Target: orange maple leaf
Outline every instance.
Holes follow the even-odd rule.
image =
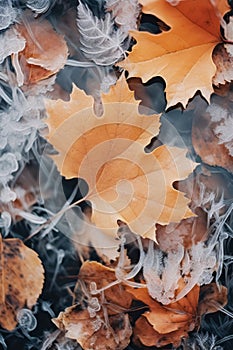
[[[121,78],[107,95],[103,95],[104,113],[101,119],[95,116],[92,107],[92,98],[85,95],[81,90],[75,89],[70,102],[58,101],[47,101],[46,105],[49,116],[47,123],[50,129],[48,139],[59,152],[54,159],[62,175],[68,178],[79,177],[86,180],[90,190],[86,198],[93,203],[93,220],[97,227],[108,234],[114,237],[118,228],[117,221],[119,219],[128,223],[133,231],[145,237],[155,239],[155,222],[166,223],[173,221],[178,222],[184,217],[192,216],[193,214],[187,207],[188,200],[179,192],[172,187],[172,183],[177,179],[185,178],[193,169],[196,164],[186,158],[186,150],[169,147],[164,145],[149,153],[145,153],[144,148],[150,141],[152,137],[159,132],[159,115],[148,116],[138,115],[138,109],[139,101],[136,101],[125,80]]]
[[[197,310],[200,287],[196,285],[185,297],[178,301],[165,306],[150,297],[146,288],[138,289],[127,288],[127,291],[131,293],[137,299],[149,306],[149,311],[146,312],[137,320],[134,332],[134,336],[140,340],[145,346],[163,346],[172,343],[177,347],[180,343],[181,339],[188,336],[188,332],[194,329],[197,324]],[[184,282],[180,279],[179,291],[184,287]]]
[[[171,29],[156,35],[146,32],[132,31],[132,36],[136,39],[137,43],[133,48],[126,60],[119,64],[129,71],[130,77],[135,76],[139,76],[145,82],[155,76],[160,76],[164,78],[166,83],[166,95],[168,103],[167,107],[173,106],[180,102],[185,107],[189,101],[199,89],[208,102],[210,95],[213,91],[212,84],[212,79],[215,74],[216,68],[212,59],[212,53],[215,46],[220,40],[220,21],[222,16],[229,8],[226,0],[222,0],[214,1],[215,5],[209,0],[191,0],[181,1],[177,6],[173,6],[165,0],[140,0],[144,13],[154,15],[167,24]]]
[[[148,292],[147,288],[135,289],[127,286],[127,291],[133,295],[135,299],[139,300],[148,305],[150,311],[146,311],[136,322],[134,332],[134,340],[148,346],[155,346],[160,347],[171,343],[177,348],[180,344],[182,338],[187,337],[189,332],[193,330],[199,325],[201,316],[208,313],[212,313],[217,311],[227,304],[227,288],[225,287],[218,288],[215,283],[209,283],[211,284],[200,287],[196,285],[192,288],[186,296],[179,300],[168,305],[163,305],[151,297]],[[179,287],[176,294],[179,294],[185,287],[185,283],[182,277],[179,281]]]

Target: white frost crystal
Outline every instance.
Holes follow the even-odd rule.
[[[219,140],[218,144],[224,144],[228,150],[230,155],[233,156],[233,112],[218,105],[214,103],[207,108],[207,112],[210,114],[212,122],[218,123],[218,125],[214,128],[214,132],[216,136],[217,136]]]

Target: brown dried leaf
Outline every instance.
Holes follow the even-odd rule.
[[[185,192],[188,198],[191,199],[190,206],[193,211],[195,211],[195,208],[201,205],[205,211],[210,209],[211,204],[209,198],[213,195],[216,202],[221,201],[222,194],[224,194],[224,199],[228,202],[232,199],[233,194],[233,190],[231,184],[228,180],[228,177],[222,171],[218,171],[214,170],[211,174],[205,166],[201,166],[203,167],[197,173],[193,174],[186,179],[178,182],[174,184],[175,188],[179,189],[180,191]],[[227,207],[221,207],[220,215],[223,214]]]
[[[134,289],[131,291],[128,287],[127,290],[133,294],[135,298],[142,301],[149,306],[150,310],[142,315],[152,324],[155,330],[161,334],[164,334],[175,331],[180,329],[182,323],[184,328],[190,328],[191,325],[196,323],[195,316],[196,318],[196,310],[198,302],[199,295],[199,291],[200,287],[196,285],[185,297],[173,303],[167,305],[163,305],[152,298],[148,293],[147,288]],[[178,294],[182,289],[184,287],[184,283],[181,280],[180,287],[177,292]]]
[[[75,304],[59,314],[58,318],[53,320],[57,327],[66,331],[66,336],[72,339],[76,339],[84,350],[124,350],[129,343],[132,332],[128,314],[124,312],[130,308],[132,300],[131,294],[126,291],[123,285],[117,284],[113,285],[102,292],[98,292],[91,294],[91,289],[94,282],[96,289],[104,289],[116,280],[114,269],[106,267],[96,262],[84,262],[80,270],[78,282],[75,288],[75,293],[79,300],[79,304]],[[94,311],[92,307],[94,298],[97,298],[94,303],[100,305]],[[85,302],[83,304],[83,298],[85,298]]]
[[[22,24],[17,24],[16,27],[21,36],[26,39],[26,45],[23,51],[19,52],[18,56],[13,55],[13,63],[15,67],[20,66],[15,70],[20,73],[19,71],[21,67],[21,72],[24,76],[24,84],[35,83],[56,73],[64,66],[68,55],[68,51],[66,43],[63,37],[59,34],[55,32],[50,22],[45,19],[35,18],[31,13],[26,11],[23,16],[23,20]]]
[[[25,246],[21,240],[17,239],[4,239],[0,238],[0,318],[0,323],[2,327],[10,331],[14,329],[17,323],[16,316],[19,310],[25,307],[31,308],[36,302],[42,290],[44,279],[44,271],[40,260],[38,257],[36,252]]]
[[[98,312],[96,317],[91,319],[88,310],[77,310],[76,306],[73,306],[66,309],[65,312],[59,314],[58,318],[52,321],[61,329],[66,330],[66,337],[77,340],[77,341],[84,350],[124,350],[130,342],[130,338],[132,331],[128,315],[123,313],[108,316],[107,323],[105,320],[103,312]]]
[[[94,261],[90,262],[91,261],[87,261],[83,263],[78,276],[79,280],[84,281],[89,290],[90,284],[94,282],[98,290],[99,289],[106,287],[111,283],[116,281],[115,270],[112,268],[107,267],[101,264]],[[123,308],[128,309],[130,306],[132,301],[132,297],[130,293],[126,292],[125,288],[121,285],[118,284],[106,289],[104,293],[106,301],[122,307]],[[78,281],[77,287],[79,287],[79,283]]]
[[[227,304],[227,295],[228,291],[226,287],[222,286],[218,287],[215,283],[210,283],[210,284],[202,286],[200,290],[200,295],[198,307],[198,315],[202,315],[216,312]]]
[[[39,188],[37,176],[37,170],[35,169],[35,165],[31,166],[32,165],[26,165],[16,180],[14,184],[13,190],[16,195],[16,199],[8,203],[0,202],[0,212],[6,211],[9,212],[13,220],[21,220],[23,216],[20,216],[20,211],[22,210],[26,212],[30,212],[30,208],[37,202],[37,196],[39,193]]]
[[[213,104],[208,107],[208,109],[202,114],[196,113],[193,119],[192,132],[192,140],[194,148],[197,154],[201,157],[203,162],[213,166],[220,166],[226,168],[228,171],[233,172],[233,157],[229,153],[229,151],[227,147],[224,143],[220,143],[220,139],[216,135],[215,128],[219,125],[219,121],[215,122],[212,117],[210,113],[210,109]],[[221,112],[221,107],[229,109],[231,105],[228,107],[226,106],[226,102],[224,98],[220,102],[219,98],[215,103],[214,97],[212,102],[217,106],[216,111],[216,117],[220,117],[219,119],[221,120],[220,113],[219,116],[217,111]],[[223,106],[220,105],[223,103]]]
[[[141,316],[136,322],[135,324],[133,336],[133,342],[138,346],[141,348],[143,345],[149,347],[155,346],[156,348],[165,346],[172,343],[175,348],[179,346],[181,342],[182,338],[188,337],[187,336],[187,331],[181,328],[181,329],[176,331],[165,334],[161,334],[154,330],[153,326],[149,323],[145,317]]]
[[[192,245],[207,239],[207,214],[200,208],[196,208],[194,212],[197,216],[195,217],[184,219],[179,222],[181,223],[171,223],[165,226],[157,224],[156,227],[156,238],[158,243],[161,250],[166,251],[171,251],[178,248],[180,244],[186,248],[186,249],[190,249]]]

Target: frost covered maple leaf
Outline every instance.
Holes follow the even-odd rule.
[[[92,107],[92,98],[85,95],[81,90],[75,88],[70,102],[56,101],[46,101],[49,118],[47,122],[49,129],[48,141],[60,152],[54,158],[59,170],[64,177],[69,178],[79,177],[86,180],[89,186],[89,194],[85,197],[93,203],[93,220],[96,226],[104,232],[114,238],[118,227],[117,223],[118,219],[128,223],[132,230],[142,236],[155,239],[155,222],[166,223],[173,221],[179,221],[184,217],[188,217],[193,215],[187,206],[188,201],[183,194],[172,187],[172,183],[178,179],[184,178],[194,169],[195,163],[185,157],[186,150],[163,145],[150,153],[145,153],[144,148],[150,141],[152,137],[159,132],[159,115],[148,116],[138,115],[138,109],[139,101],[135,100],[124,79],[120,79],[107,96],[103,95],[104,113],[101,119],[95,116]]]
[[[167,108],[180,103],[185,107],[190,99],[199,90],[203,96],[208,101],[213,90],[212,85],[212,79],[215,74],[216,68],[212,59],[212,53],[214,48],[220,41],[220,24],[221,18],[228,9],[227,1],[223,0],[214,1],[192,0],[181,1],[175,6],[165,0],[140,0],[143,6],[142,10],[144,13],[153,15],[157,17],[169,26],[169,30],[156,35],[146,32],[134,31],[130,32],[137,42],[132,51],[126,60],[119,65],[129,71],[130,77],[135,76],[139,76],[145,82],[155,76],[159,76],[163,77],[166,83],[166,95],[168,103]]]

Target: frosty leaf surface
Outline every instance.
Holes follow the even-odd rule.
[[[2,327],[8,330],[13,330],[17,324],[17,320],[16,316],[18,311],[26,306],[26,307],[31,308],[36,302],[42,290],[44,279],[44,271],[41,262],[36,253],[31,249],[25,246],[21,240],[16,238],[8,239],[4,239],[0,238],[0,279],[1,283],[0,292],[0,323]]]
[[[127,48],[125,45],[125,40],[127,39],[128,33],[126,33],[119,28],[114,28],[114,22],[110,13],[106,13],[105,18],[103,19],[99,19],[92,14],[91,10],[80,1],[77,10],[77,25],[79,29],[80,35],[81,50],[87,58],[93,61],[98,65],[102,65],[104,66],[111,65],[118,61],[124,54],[124,53]]]
[[[118,227],[116,223],[118,219],[128,223],[132,230],[144,237],[155,239],[155,222],[166,223],[172,221],[178,221],[182,218],[192,216],[192,212],[187,207],[188,202],[181,193],[175,190],[172,186],[174,179],[185,178],[196,165],[185,157],[186,150],[170,147],[164,145],[150,153],[145,153],[144,148],[153,136],[158,133],[159,115],[148,116],[138,115],[138,104],[124,79],[120,79],[116,85],[111,89],[109,95],[103,95],[104,109],[104,115],[100,118],[95,116],[91,107],[92,100],[75,88],[70,102],[56,101],[46,101],[49,118],[47,122],[50,130],[48,139],[60,153],[53,157],[61,174],[67,178],[80,177],[87,181],[89,188],[89,194],[85,197],[93,203],[93,221],[97,227],[113,237]]]

